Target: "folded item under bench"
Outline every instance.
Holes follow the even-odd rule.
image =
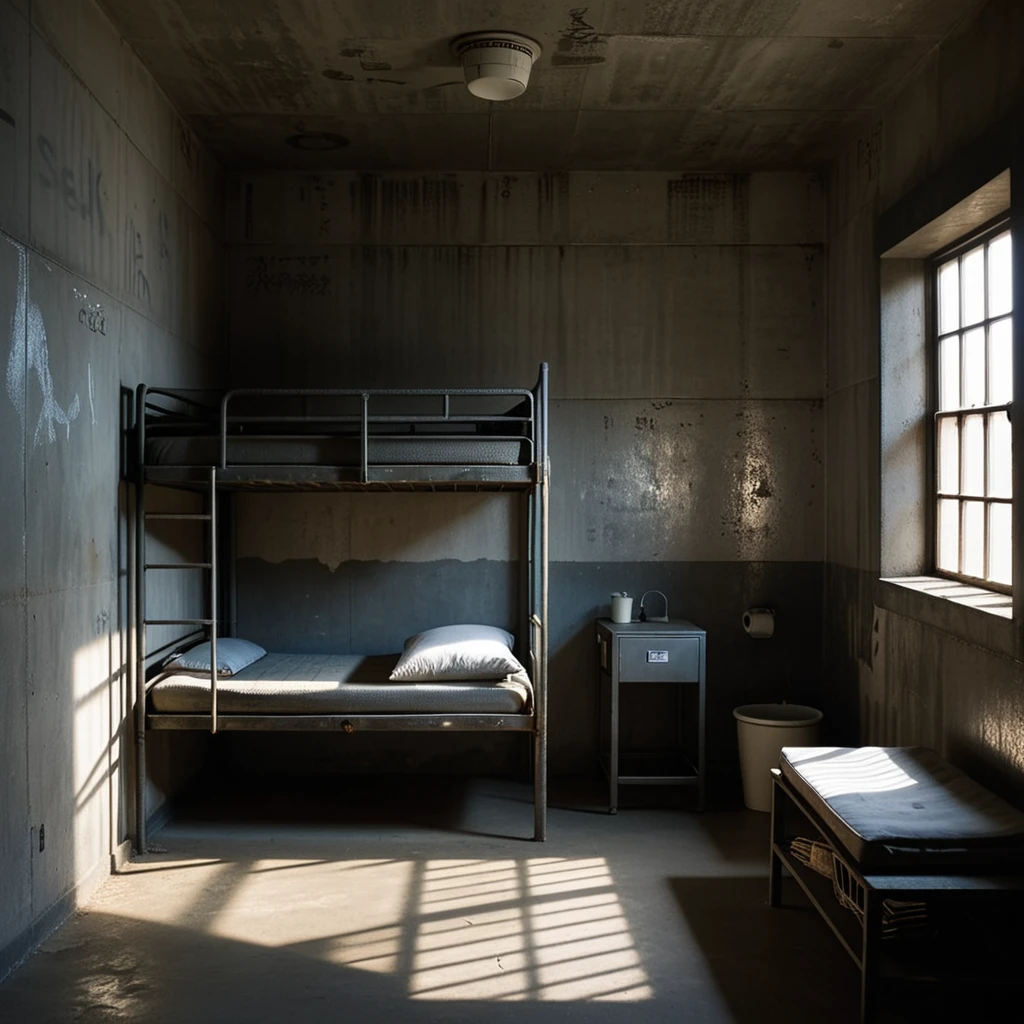
[[[308,655],[270,653],[232,676],[218,679],[218,714],[330,715],[335,714],[527,714],[532,707],[532,687],[525,671],[499,680],[427,682],[393,682],[388,679],[400,656]],[[158,677],[150,689],[150,707],[153,712],[169,714],[209,714],[211,702],[209,675],[171,670]]]
[[[1024,856],[1024,815],[926,747],[872,747],[852,748],[816,747],[784,747],[779,764],[784,777],[812,808],[858,864],[875,867],[919,866],[932,858],[948,863],[976,863],[990,855],[1001,858]]]

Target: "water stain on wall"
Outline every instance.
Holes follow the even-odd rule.
[[[670,239],[692,242],[711,242],[725,235],[738,245],[750,241],[750,184],[748,175],[690,174],[667,180],[666,185],[667,216]]]

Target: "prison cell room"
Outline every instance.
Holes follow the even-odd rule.
[[[6,347],[0,416],[0,1021],[22,1024],[327,1020],[624,1024],[923,1024],[1020,1017],[1024,856],[1024,535],[1021,487],[1024,280],[1012,179],[1024,173],[1024,9],[1018,0],[602,0],[578,7],[527,0],[246,0],[0,0],[0,333]]]

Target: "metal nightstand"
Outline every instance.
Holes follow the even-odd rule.
[[[697,809],[703,810],[705,771],[705,631],[688,621],[615,623],[608,619],[599,619],[596,624],[599,659],[598,735],[601,748],[607,723],[607,752],[600,750],[601,763],[609,781],[609,812],[617,813],[618,785],[672,785],[697,787]],[[681,710],[682,700],[677,701],[676,744],[672,750],[655,752],[619,753],[620,696],[622,687],[636,683],[671,684],[696,690],[696,722]],[[691,735],[689,744],[682,738],[688,727]]]

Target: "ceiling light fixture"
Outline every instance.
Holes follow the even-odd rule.
[[[504,101],[513,99],[525,93],[533,64],[541,54],[541,46],[532,39],[516,33],[500,31],[470,33],[457,37],[451,44],[453,54],[461,61],[467,87],[474,96],[489,101]]]

